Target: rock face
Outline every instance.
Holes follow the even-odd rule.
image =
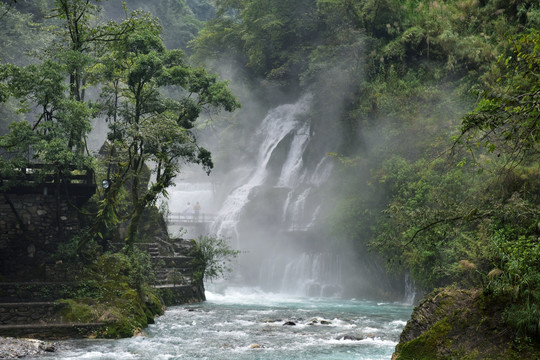
[[[515,336],[512,330],[505,325],[502,319],[505,303],[501,299],[485,296],[480,289],[462,290],[448,288],[432,293],[414,309],[413,313],[402,333],[392,360],[478,359],[540,359],[540,354],[533,349],[518,349],[514,346]]]
[[[8,193],[0,193],[0,335],[7,336],[57,339],[96,336],[118,337],[127,336],[152,322],[155,315],[162,313],[162,304],[171,305],[205,301],[203,280],[204,266],[194,241],[169,238],[166,224],[160,212],[154,207],[145,210],[138,229],[137,247],[149,254],[156,277],[155,282],[148,284],[156,289],[141,296],[135,289],[125,289],[103,302],[89,300],[87,282],[77,276],[82,263],[55,261],[54,256],[60,246],[67,243],[90,220],[80,216],[72,204],[80,208],[96,190],[90,179],[83,183],[65,184],[61,187],[46,183],[35,187],[23,186],[10,188]],[[123,225],[113,239],[104,239],[100,245],[109,252],[119,251],[123,246],[122,237]],[[109,271],[107,278],[118,275],[120,271]],[[99,259],[107,258],[107,254],[97,254]],[[125,313],[121,309],[135,309]]]

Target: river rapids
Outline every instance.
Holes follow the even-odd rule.
[[[131,359],[209,359],[238,360],[249,359],[272,360],[301,359],[320,360],[390,360],[402,329],[412,310],[412,306],[394,303],[381,303],[351,299],[291,297],[263,292],[252,288],[228,288],[219,292],[207,291],[207,301],[199,304],[172,307],[147,328],[144,335],[118,340],[72,340],[59,343],[57,352],[40,358],[69,359],[124,360]]]

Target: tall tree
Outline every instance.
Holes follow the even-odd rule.
[[[115,203],[122,187],[126,186],[129,190],[131,205],[128,215],[129,225],[126,241],[129,247],[134,243],[137,229],[143,210],[171,185],[183,162],[200,164],[208,173],[213,166],[209,151],[199,145],[195,136],[190,130],[203,111],[220,110],[232,111],[240,106],[227,87],[227,83],[218,81],[215,75],[208,74],[205,70],[191,67],[186,63],[180,50],[166,50],[159,35],[161,30],[156,23],[132,32],[122,41],[110,43],[108,54],[101,59],[103,68],[102,76],[104,109],[109,119],[110,129],[108,136],[110,143],[108,162],[114,173],[111,179],[113,185],[107,192],[103,205],[103,215],[112,214],[115,219],[120,219]],[[149,186],[142,180],[148,165],[152,168],[153,177]]]

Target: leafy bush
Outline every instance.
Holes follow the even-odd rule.
[[[211,280],[224,276],[227,273],[232,271],[230,264],[238,255],[241,251],[233,249],[225,239],[212,236],[199,236],[196,242],[196,250],[201,258],[204,267],[203,274],[204,279]]]

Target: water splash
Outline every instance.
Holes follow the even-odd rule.
[[[342,265],[339,256],[329,253],[303,253],[296,256],[291,256],[279,258],[270,258],[265,260],[260,269],[259,283],[268,291],[298,296],[321,297],[332,297],[341,296],[343,289],[341,285],[342,281]]]

